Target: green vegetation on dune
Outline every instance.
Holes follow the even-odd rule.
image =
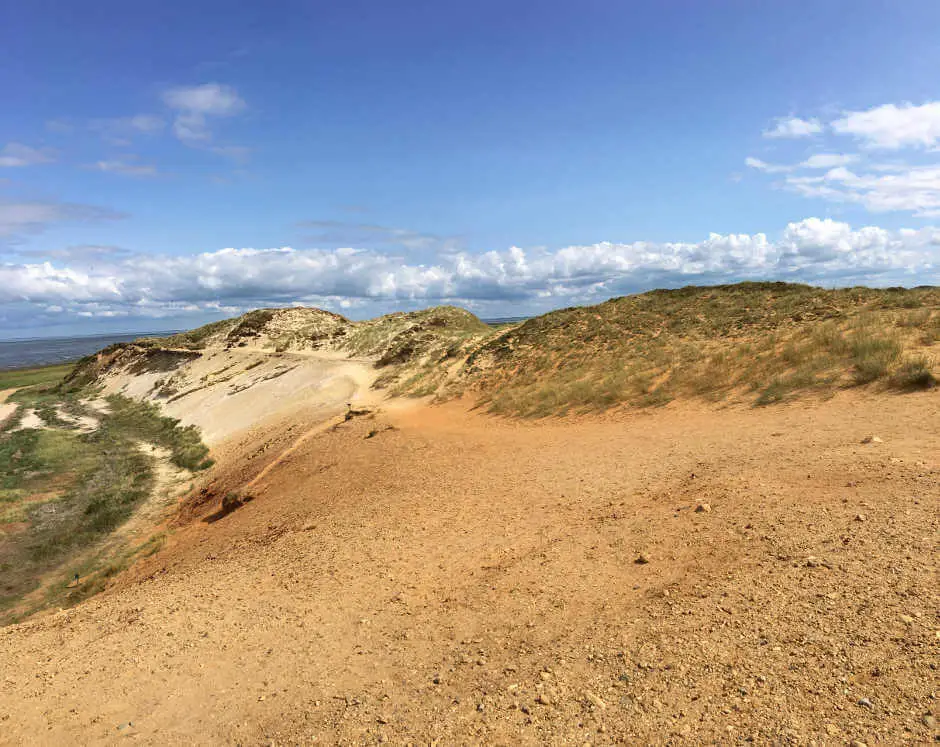
[[[107,411],[89,408],[82,397],[93,396],[94,391],[75,391],[46,384],[16,391],[11,399],[20,405],[18,414],[0,433],[0,622],[9,622],[44,606],[70,604],[99,589],[116,568],[150,547],[95,550],[99,543],[112,535],[151,493],[155,483],[155,458],[143,446],[152,445],[169,450],[173,464],[194,471],[212,464],[195,428],[182,427],[177,420],[162,416],[155,406],[116,395],[107,398]],[[67,416],[83,416],[98,421],[95,429],[85,432],[59,416],[60,412]],[[37,412],[43,428],[17,428],[26,409]],[[24,605],[22,600],[43,584],[45,592]],[[75,574],[81,574],[78,584],[68,584]]]
[[[879,382],[898,389],[929,388],[935,383],[929,346],[937,340],[940,326],[940,288],[878,290],[859,288],[830,291],[807,286],[778,283],[744,283],[736,285],[656,291],[612,300],[597,306],[567,309],[531,319],[486,342],[470,355],[463,377],[494,412],[537,417],[575,411],[596,411],[622,404],[637,406],[659,405],[679,397],[699,397],[715,401],[741,395],[759,405],[779,402],[806,390],[826,394],[838,388]]]

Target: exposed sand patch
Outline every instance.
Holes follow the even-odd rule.
[[[83,404],[89,407],[102,415],[106,415],[110,413],[111,409],[107,401],[97,398],[96,399],[84,400]]]
[[[6,401],[10,395],[14,393],[18,389],[8,389],[6,390],[0,390],[0,425],[15,412],[18,406],[16,403],[11,403]]]
[[[11,432],[28,429],[43,429],[48,427],[38,414],[35,409],[29,408],[24,413],[19,423],[16,427],[11,429]]]
[[[212,350],[170,372],[112,373],[105,377],[105,393],[118,393],[157,402],[165,414],[199,427],[207,444],[214,445],[238,432],[294,409],[314,407],[321,409],[324,418],[343,409],[346,403],[365,401],[373,396],[368,390],[376,375],[370,361],[350,360],[340,354],[320,353],[279,353],[246,349]]]
[[[59,419],[85,434],[97,430],[100,424],[99,420],[93,417],[86,415],[75,415],[67,411],[64,407],[60,405],[56,409],[56,413]]]

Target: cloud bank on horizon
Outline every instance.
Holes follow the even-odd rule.
[[[0,266],[0,304],[25,307],[49,316],[165,318],[198,313],[236,313],[260,306],[310,304],[344,311],[386,303],[458,303],[487,312],[505,311],[508,303],[522,303],[534,308],[598,302],[609,297],[642,289],[691,283],[773,278],[833,285],[860,284],[920,284],[937,278],[940,228],[889,230],[876,227],[855,228],[831,219],[810,218],[787,226],[777,241],[764,234],[713,234],[698,243],[601,243],[550,250],[525,250],[517,247],[478,254],[454,251],[434,264],[413,264],[392,253],[360,249],[227,249],[188,256],[134,255],[107,247],[78,247],[60,254],[60,260]]]

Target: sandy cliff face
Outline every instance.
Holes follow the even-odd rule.
[[[159,403],[166,414],[200,428],[204,439],[210,446],[255,424],[301,407],[314,407],[322,410],[326,417],[367,396],[376,374],[369,360],[348,360],[334,352],[281,353],[255,348],[212,348],[200,352],[195,358],[177,358],[171,367],[151,369],[141,368],[137,362],[110,368],[98,378],[106,393],[118,393]]]
[[[394,314],[357,324],[333,313],[310,308],[264,309],[172,337],[114,346],[86,360],[73,377],[77,382],[92,382],[103,387],[104,394],[117,393],[158,403],[166,414],[200,428],[207,443],[215,444],[249,427],[300,408],[328,417],[351,405],[355,406],[378,399],[378,390],[394,385],[400,378],[424,367],[435,368],[441,359],[458,354],[460,346],[491,330],[464,310],[445,307],[408,314]]]

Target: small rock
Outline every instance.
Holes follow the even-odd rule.
[[[903,623],[907,625],[912,625],[915,620],[912,616],[905,614],[901,614],[900,618]]]
[[[584,697],[591,705],[600,710],[606,709],[607,705],[602,699],[593,693],[589,691],[584,691]]]
[[[867,744],[859,740],[852,740],[850,743],[850,747],[867,747]]]
[[[376,717],[377,723],[385,725],[389,723],[389,721],[388,717],[382,714],[381,714]]]
[[[640,552],[635,560],[635,564],[648,564],[650,561],[650,557],[648,554]]]
[[[828,735],[833,736],[839,734],[841,730],[833,724],[828,723],[825,725],[825,729]]]
[[[854,518],[854,521],[858,522],[862,522],[866,521],[866,515],[862,513],[858,513]]]
[[[873,709],[873,704],[870,699],[866,697],[862,697],[856,702],[860,706],[869,709]]]
[[[822,567],[828,567],[829,564],[824,560],[818,558],[814,556],[808,556],[805,563],[806,566],[811,568]]]
[[[709,503],[702,502],[698,504],[695,509],[695,513],[706,513],[711,512],[712,508]]]
[[[936,726],[936,718],[930,713],[926,713],[922,716],[921,720],[924,725],[933,730]]]
[[[882,439],[876,435],[869,435],[862,439],[861,444],[877,443],[883,443]]]
[[[551,700],[545,693],[540,693],[536,698],[536,702],[542,705],[546,705],[546,706],[551,704]]]

